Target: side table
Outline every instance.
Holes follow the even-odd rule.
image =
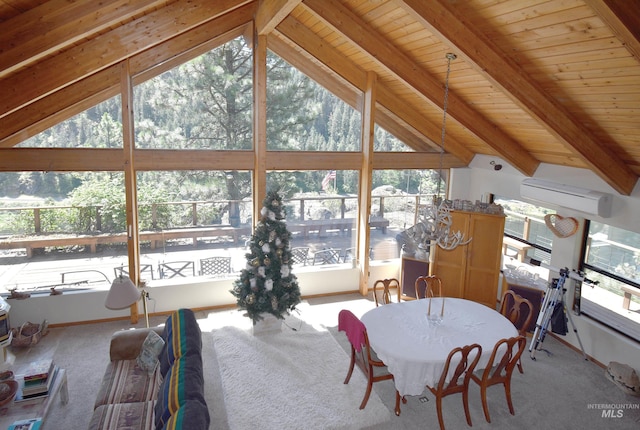
[[[17,402],[13,401],[1,407],[0,408],[0,429],[7,429],[14,421],[38,418],[42,419],[42,427],[45,427],[46,419],[52,405],[59,395],[62,404],[67,404],[69,399],[66,373],[66,369],[59,369],[50,389],[49,396],[21,401]],[[16,379],[20,378],[17,374]]]

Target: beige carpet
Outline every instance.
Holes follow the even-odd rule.
[[[613,384],[605,379],[603,369],[593,363],[584,361],[580,355],[548,335],[543,345],[552,355],[541,352],[536,354],[537,360],[524,359],[525,374],[514,373],[513,388],[514,416],[509,414],[503,392],[497,387],[490,387],[489,400],[492,422],[488,424],[483,417],[478,387],[471,387],[470,402],[473,429],[502,430],[512,429],[615,430],[637,430],[640,426],[640,398],[626,395]],[[96,393],[108,360],[109,338],[114,331],[132,327],[125,321],[54,329],[37,346],[45,351],[55,351],[55,362],[68,370],[69,393],[70,401],[68,405],[54,404],[45,427],[51,430],[64,429],[86,429],[90,419]],[[229,430],[222,384],[211,332],[224,326],[250,327],[250,321],[236,312],[196,313],[203,332],[203,361],[205,372],[205,394],[212,418],[211,429]],[[353,295],[310,300],[310,305],[302,307],[299,317],[318,330],[328,329],[346,353],[348,342],[343,333],[337,331],[337,316],[340,309],[349,308],[358,316],[373,306],[372,302]],[[409,397],[400,417],[391,416],[389,421],[368,427],[377,430],[438,428],[433,397],[426,393],[422,396]],[[453,395],[444,400],[444,420],[448,430],[469,429],[464,419],[460,396]],[[393,384],[389,381],[374,384],[374,389],[388,413],[393,414],[395,395]],[[609,418],[603,416],[601,406],[611,404],[624,406],[622,416]],[[165,318],[152,318],[152,324],[162,324]],[[38,351],[31,351],[33,357]]]
[[[214,330],[212,334],[220,371],[229,425],[232,430],[243,430],[251,428],[270,430],[310,428],[315,429],[355,429],[387,422],[391,417],[376,393],[372,392],[366,408],[359,411],[359,406],[366,388],[366,380],[361,372],[355,370],[349,384],[343,384],[350,358],[327,330],[319,331],[294,318],[287,318],[288,325],[297,327],[295,331],[286,324],[279,330],[253,335],[251,331],[229,326]]]

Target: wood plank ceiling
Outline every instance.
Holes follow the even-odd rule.
[[[255,20],[257,34],[266,35],[269,48],[356,107],[370,72],[377,76],[377,122],[419,152],[439,153],[448,51],[458,56],[451,64],[446,146],[448,165],[466,166],[476,153],[501,157],[527,176],[533,175],[541,162],[590,169],[620,193],[629,196],[640,176],[640,0],[474,0],[458,1],[436,0],[215,0],[137,0],[77,0],[0,0],[0,151],[14,147],[23,140],[119,91],[119,62],[128,58],[134,79],[142,80],[193,56],[232,34],[246,32],[246,25]]]

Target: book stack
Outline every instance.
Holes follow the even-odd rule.
[[[40,430],[42,422],[42,418],[35,418],[33,419],[29,419],[16,421],[8,427],[8,430]]]
[[[58,370],[58,368],[51,358],[30,363],[26,369],[23,378],[19,391],[14,400],[18,401],[48,396],[50,388],[55,380]]]

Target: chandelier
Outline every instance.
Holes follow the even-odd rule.
[[[452,218],[449,206],[441,195],[441,182],[443,167],[444,150],[445,142],[446,119],[448,104],[449,83],[450,67],[451,61],[458,57],[452,53],[446,53],[447,68],[443,109],[443,118],[441,135],[440,158],[437,192],[434,196],[431,205],[427,207],[424,214],[423,227],[423,246],[433,243],[446,250],[452,250],[458,246],[468,244],[472,238],[465,239],[465,235],[460,231],[452,231]]]

